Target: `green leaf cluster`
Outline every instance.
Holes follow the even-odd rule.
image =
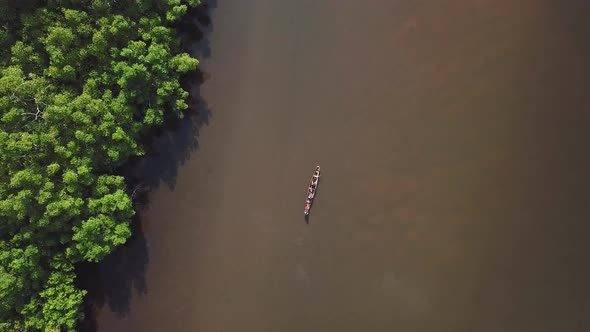
[[[173,26],[198,0],[42,0],[0,2],[0,331],[55,331],[74,330],[78,320],[82,318],[80,308],[85,292],[75,287],[74,265],[82,261],[97,262],[130,237],[129,226],[134,210],[123,178],[113,171],[133,156],[141,156],[144,152],[138,141],[149,129],[162,123],[166,117],[181,117],[187,106],[188,93],[180,86],[181,75],[196,69],[199,61],[180,51],[179,40]]]

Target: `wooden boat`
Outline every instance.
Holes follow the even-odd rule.
[[[312,176],[308,190],[305,204],[304,215],[308,216],[313,202],[319,181],[320,173],[320,166],[316,166],[316,168]]]

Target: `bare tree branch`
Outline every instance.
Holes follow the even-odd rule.
[[[26,115],[31,115],[35,117],[34,120],[38,120],[38,118],[43,116],[43,112],[41,111],[39,107],[39,103],[36,97],[32,100],[34,100],[36,108],[36,112],[35,113],[27,112],[21,114]]]

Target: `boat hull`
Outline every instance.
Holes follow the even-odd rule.
[[[310,185],[309,185],[307,194],[305,207],[304,212],[304,216],[308,216],[310,212],[311,206],[313,203],[319,182],[320,172],[320,166],[316,166],[316,168],[312,177],[310,181]]]

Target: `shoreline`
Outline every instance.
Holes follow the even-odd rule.
[[[80,322],[78,327],[80,331],[91,332],[99,331],[96,319],[102,310],[114,310],[118,316],[128,314],[130,301],[134,289],[145,295],[146,289],[144,276],[149,262],[148,246],[143,229],[141,213],[150,207],[150,194],[158,190],[161,185],[174,186],[177,171],[189,158],[191,154],[199,148],[198,143],[199,130],[208,124],[211,113],[199,92],[201,85],[206,81],[206,75],[199,66],[195,72],[185,77],[181,83],[182,87],[189,91],[189,107],[182,118],[171,117],[165,120],[162,126],[152,128],[139,141],[146,151],[145,156],[133,157],[113,173],[124,177],[136,212],[130,225],[132,234],[128,241],[98,263],[84,262],[76,266],[76,283],[80,288],[88,291],[83,303],[85,319]],[[185,18],[178,24],[179,34],[184,46],[182,50],[197,58],[200,62],[208,58],[208,36],[211,31],[211,24],[210,16],[217,6],[217,0],[204,0],[200,6],[189,9]],[[197,33],[198,38],[190,39],[191,33],[195,33],[195,29],[200,29]]]

